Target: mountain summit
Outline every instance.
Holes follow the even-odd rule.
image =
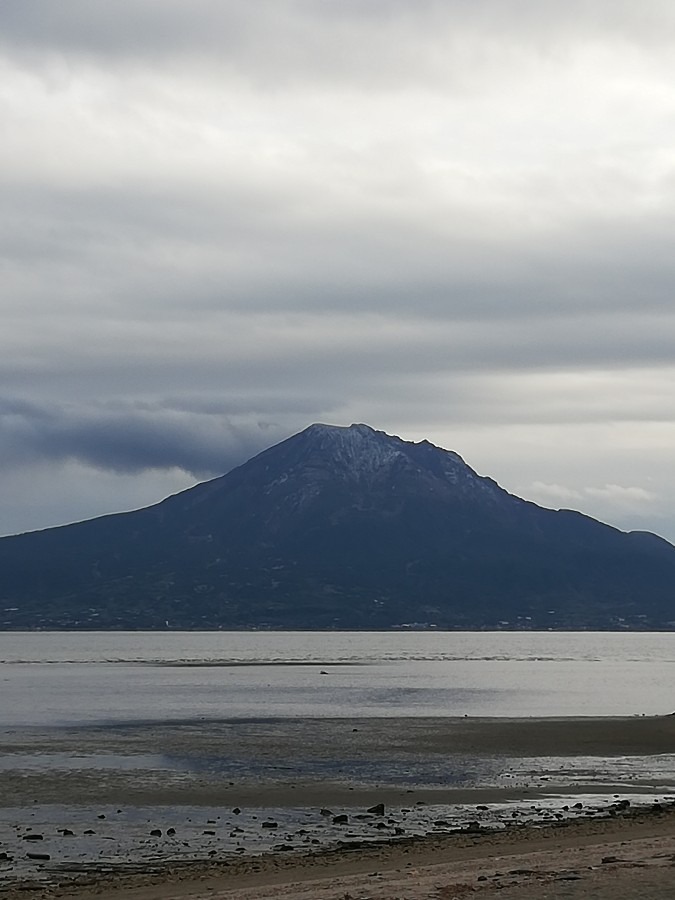
[[[425,442],[411,443],[361,424],[344,427],[316,424],[256,456],[225,475],[168,498],[154,507],[0,540],[0,628],[244,628],[383,628],[415,625],[445,628],[675,628],[675,547],[652,534],[621,532],[574,511],[545,509],[514,496],[470,468],[459,455]]]

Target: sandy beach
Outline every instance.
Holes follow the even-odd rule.
[[[201,900],[206,897],[230,900],[388,900],[451,900],[471,894],[526,900],[537,898],[643,898],[647,900],[665,900],[673,896],[675,845],[675,814],[670,811],[659,813],[637,813],[610,822],[576,823],[567,826],[479,836],[448,836],[349,851],[341,850],[282,862],[273,856],[235,866],[231,870],[186,872],[158,880],[133,878],[114,886],[98,885],[95,892],[86,887],[64,895],[79,898],[146,900]]]
[[[621,897],[670,897],[675,853],[675,716],[620,719],[306,719],[198,721],[52,729],[17,729],[2,734],[0,750],[0,897],[192,898],[217,897],[246,900],[276,896],[296,900],[424,900],[499,893],[499,897],[609,897],[621,883]]]

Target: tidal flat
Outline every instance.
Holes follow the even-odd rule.
[[[355,854],[371,847],[450,838],[480,839],[489,834],[617,820],[640,810],[669,810],[675,799],[675,716],[622,718],[489,719],[479,718],[281,718],[277,719],[152,721],[90,726],[8,729],[0,734],[0,892],[23,891],[22,896],[43,896],[45,891],[75,891],[121,879],[176,878],[176,872],[248,871],[282,858],[314,858],[323,853]]]

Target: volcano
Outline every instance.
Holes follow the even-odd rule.
[[[572,510],[549,510],[510,494],[490,478],[478,475],[458,454],[424,441],[413,443],[360,424],[343,427],[315,424],[223,475],[140,510],[0,539],[0,628],[191,629],[380,629],[397,627],[563,629],[675,628],[675,546],[646,531],[625,533]]]

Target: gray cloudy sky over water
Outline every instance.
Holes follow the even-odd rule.
[[[605,0],[254,0],[59,0],[2,0],[0,15],[0,534],[38,528],[146,504],[227,469],[316,420],[344,425],[358,420],[413,441],[426,438],[457,453],[510,490],[544,505],[574,507],[623,528],[649,528],[675,541],[675,8],[670,2]]]

